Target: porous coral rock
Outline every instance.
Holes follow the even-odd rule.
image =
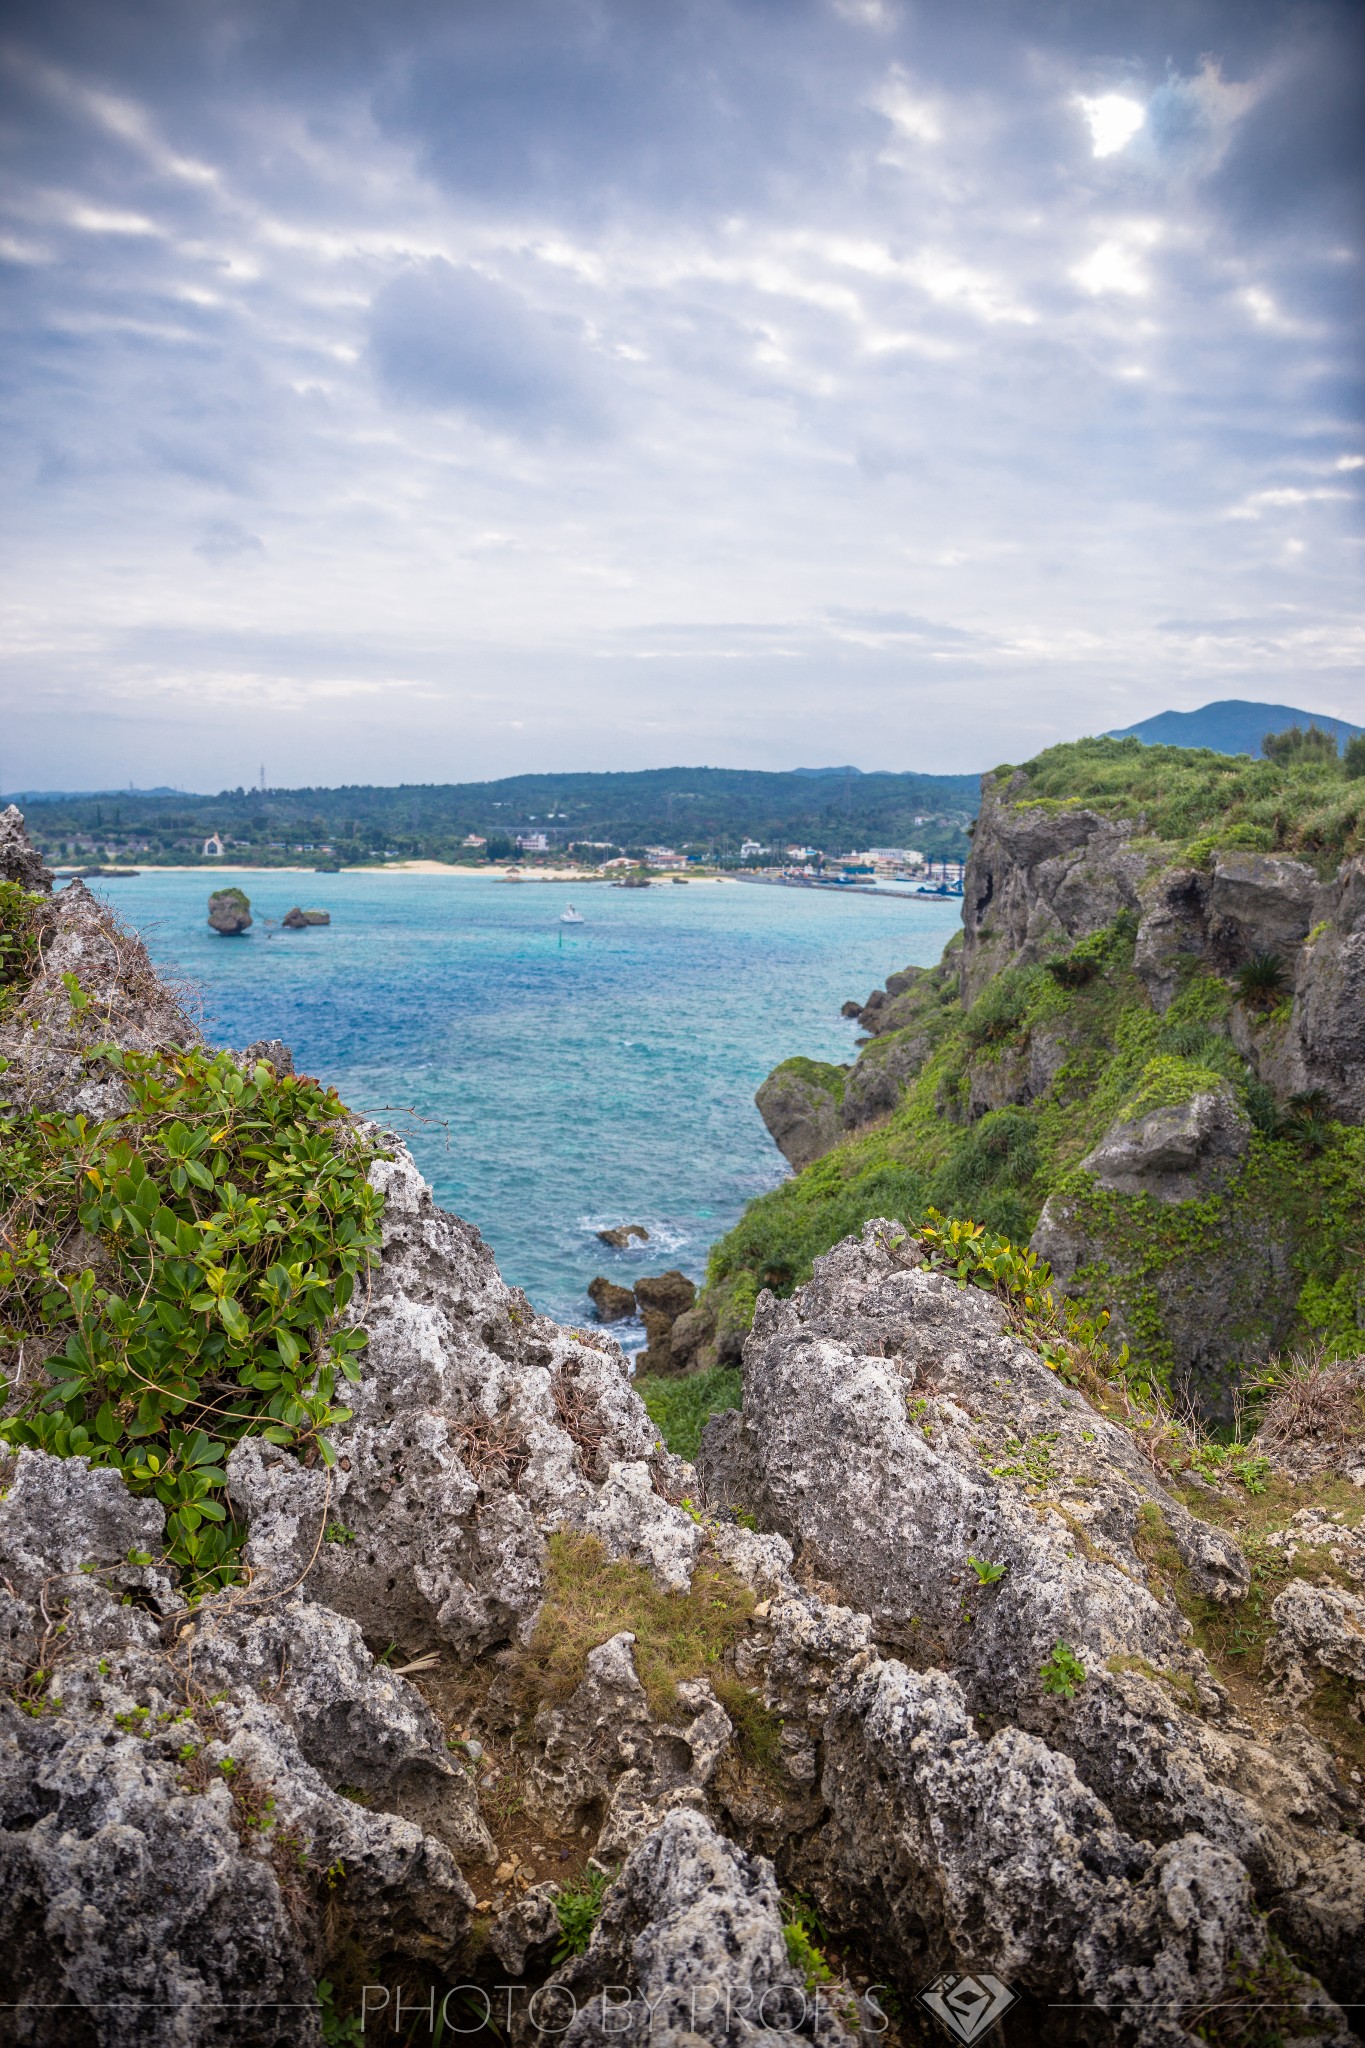
[[[709,1426],[703,1463],[713,1516],[697,1521],[698,1476],[662,1450],[611,1338],[553,1326],[502,1281],[476,1230],[439,1210],[397,1140],[372,1172],[386,1199],[381,1256],[349,1311],[370,1337],[330,1472],[247,1440],[231,1456],[228,1490],[249,1525],[250,1582],[185,1609],[158,1556],[160,1508],[126,1495],[117,1474],[24,1451],[0,1506],[6,1656],[0,1712],[0,1942],[27,2039],[44,2048],[316,2043],[314,1982],[341,1929],[367,1959],[407,1958],[450,1982],[465,1964],[477,1900],[460,1868],[491,1868],[507,1808],[479,1808],[467,1767],[479,1757],[373,1649],[435,1653],[434,1676],[507,1689],[542,1605],[549,1534],[570,1527],[682,1588],[707,1544],[757,1596],[726,1681],[750,1689],[777,1751],[762,1771],[742,1763],[740,1729],[706,1679],[679,1685],[676,1719],[650,1712],[624,1630],[591,1649],[582,1683],[523,1727],[522,1785],[532,1809],[615,1870],[591,1945],[551,1980],[578,2001],[567,2039],[591,2042],[622,2031],[601,1995],[627,1983],[657,2038],[731,2043],[840,2037],[788,1953],[770,1848],[793,1884],[814,1894],[835,1937],[903,1982],[986,1955],[1040,2006],[1077,2005],[1076,2038],[1103,2044],[1188,2044],[1198,2017],[1273,1963],[1266,1908],[1299,1961],[1359,1997],[1362,1864],[1351,1797],[1306,1729],[1263,1741],[1236,1717],[1143,1544],[1154,1514],[1193,1594],[1231,1605],[1249,1583],[1238,1546],[1167,1493],[1125,1430],[1098,1415],[1013,1333],[1000,1302],[921,1268],[898,1226],[878,1224],[834,1250],[790,1303],[763,1298],[745,1354],[745,1409]],[[189,1027],[163,990],[138,1011],[141,965],[91,898],[66,893],[54,915],[120,1031],[171,1044]],[[1127,901],[1134,850],[1083,823],[1034,834],[1076,919],[1087,890]],[[488,1938],[505,1969],[544,1969],[555,1904],[508,1850],[509,1889]],[[62,1056],[27,1079],[62,1102],[98,1072],[47,976],[34,1002]],[[1330,2002],[1287,1961],[1273,1981],[1320,2039],[1342,2040]],[[1043,1679],[1061,1638],[1084,1671],[1066,1698]],[[1007,1569],[980,1585],[968,1554]]]
[[[744,1506],[789,1538],[799,1570],[870,1618],[877,1643],[895,1648],[909,1665],[944,1667],[975,1713],[1028,1732],[1063,1757],[1117,1826],[1162,1843],[1196,1836],[1250,1874],[1259,1903],[1287,1915],[1308,1954],[1321,1953],[1339,1991],[1356,1985],[1358,1968],[1343,1959],[1317,1883],[1323,1827],[1336,1836],[1337,1882],[1361,1897],[1365,1858],[1343,1829],[1353,1805],[1322,1755],[1327,1797],[1291,1756],[1253,1737],[1190,1638],[1189,1624],[1144,1561],[1143,1533],[1153,1515],[1202,1598],[1230,1604],[1247,1592],[1249,1569],[1237,1545],[1163,1489],[1127,1431],[1100,1417],[1005,1328],[1002,1304],[921,1267],[902,1227],[881,1222],[816,1262],[814,1279],[784,1304],[762,1295],[745,1355],[744,1414],[711,1423],[703,1439],[702,1466],[710,1498]],[[1085,1672],[1070,1699],[1048,1691],[1047,1666],[1061,1641]],[[979,1585],[970,1558],[1006,1567],[996,1583]]]
[[[718,2048],[761,2042],[772,2048],[796,2048],[801,2040],[839,2043],[849,2039],[825,1997],[817,2020],[814,2001],[788,1956],[781,1917],[781,1901],[772,1866],[765,1858],[747,1855],[697,1812],[673,1811],[629,1858],[609,1896],[587,1952],[554,1974],[542,1995],[542,2009],[559,2023],[572,2014],[560,2038],[576,2047],[628,2038],[713,2044]]]
[[[0,1101],[99,1118],[118,1115],[128,1102],[124,1082],[94,1051],[101,1042],[112,1042],[127,1050],[142,1051],[199,1045],[200,1033],[174,993],[156,976],[141,939],[122,927],[80,880],[73,880],[39,909],[42,958],[32,981],[0,1027]],[[85,1005],[77,1009],[65,977],[73,976]]]
[[[141,1571],[143,1604],[126,1605],[126,1550],[159,1534],[160,1508],[128,1497],[117,1474],[24,1450],[0,1509],[0,1570],[9,1591],[7,1697],[0,1697],[0,1933],[7,1988],[24,2030],[10,2037],[57,2045],[86,2039],[107,2048],[319,2041],[313,1980],[323,1953],[323,1910],[372,1951],[452,1963],[474,1902],[449,1847],[395,1813],[367,1810],[334,1789],[348,1771],[389,1785],[417,1766],[428,1775],[454,1774],[427,1708],[401,1681],[377,1675],[352,1626],[305,1603],[262,1612],[232,1593],[205,1602],[189,1622],[162,1572]],[[484,1837],[475,1814],[461,1847],[477,1855]]]

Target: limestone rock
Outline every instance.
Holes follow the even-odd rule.
[[[315,926],[328,926],[331,921],[329,912],[322,910],[305,910],[297,905],[286,912],[281,921],[282,929],[299,930]]]
[[[1032,964],[1069,949],[1076,940],[1112,921],[1120,910],[1139,911],[1141,889],[1155,863],[1155,855],[1129,843],[1137,836],[1131,821],[1112,821],[1086,809],[1019,809],[1012,804],[1013,785],[987,775],[964,882],[964,941],[961,959],[962,999],[970,1004],[993,975],[1011,964]]]
[[[643,1276],[635,1282],[634,1295],[648,1337],[648,1347],[639,1362],[639,1370],[648,1374],[666,1374],[680,1369],[672,1356],[671,1333],[678,1318],[688,1312],[695,1302],[697,1291],[694,1283],[675,1268],[660,1275]]]
[[[239,935],[252,925],[249,900],[239,888],[230,887],[211,893],[209,900],[208,923],[213,930],[225,936]]]
[[[1292,959],[1311,926],[1317,879],[1313,869],[1301,860],[1231,849],[1215,854],[1204,900],[1208,948],[1215,965],[1225,972],[1234,972],[1255,955],[1270,954]]]
[[[598,1321],[605,1323],[619,1322],[634,1318],[636,1311],[636,1300],[632,1290],[621,1286],[602,1276],[597,1276],[589,1284],[587,1292],[594,1305]]]
[[[845,1086],[840,1118],[846,1131],[863,1128],[889,1114],[897,1108],[905,1089],[920,1071],[932,1048],[928,1031],[914,1026],[873,1039],[850,1071]]]
[[[600,1230],[596,1233],[599,1240],[613,1249],[628,1249],[632,1241],[649,1242],[649,1232],[645,1227],[637,1224],[629,1224]]]
[[[1195,1199],[1243,1159],[1250,1143],[1251,1127],[1230,1089],[1220,1088],[1195,1095],[1187,1102],[1154,1110],[1139,1118],[1115,1124],[1081,1164],[1106,1190],[1129,1195],[1149,1194],[1168,1202]]]
[[[563,2014],[574,2014],[561,2038],[569,2044],[608,2044],[621,2037],[623,2017],[639,2021],[647,2012],[653,2037],[666,2041],[711,2042],[718,2048],[760,2042],[790,2048],[811,2037],[811,1999],[787,1955],[777,1880],[768,1859],[746,1855],[699,1813],[675,1811],[634,1850],[611,1890],[586,1954],[563,1967],[549,1982],[563,1991]],[[827,2004],[815,2039],[833,2044],[849,2039]],[[558,2014],[547,1989],[543,2003]]]
[[[1350,1122],[1365,1122],[1365,1035],[1361,1021],[1365,1013],[1365,860],[1357,859],[1342,866],[1334,883],[1323,890],[1315,906],[1324,926],[1303,949],[1297,971],[1289,1077],[1297,1089],[1322,1091],[1336,1115]]]
[[[797,1172],[835,1146],[843,1134],[839,1100],[812,1077],[780,1066],[760,1085],[754,1100],[775,1144]]]
[[[146,1573],[143,1605],[125,1605],[123,1560],[128,1537],[147,1539],[158,1506],[129,1499],[117,1474],[25,1450],[0,1508],[0,1575],[8,1585],[10,1646],[22,1658],[34,1711],[0,1698],[0,1922],[7,1998],[18,2003],[24,2038],[56,2048],[77,2038],[113,2048],[321,2041],[314,1990],[325,1915],[376,1950],[453,1963],[474,1901],[447,1846],[395,1812],[370,1812],[332,1789],[343,1771],[367,1771],[382,1786],[416,1766],[443,1777],[454,1772],[421,1701],[400,1679],[377,1675],[354,1630],[306,1602],[266,1613],[229,1594],[207,1601],[166,1647],[155,1614],[175,1604],[163,1575]],[[67,1626],[54,1651],[51,1628],[65,1608]]]
[[[731,1724],[704,1681],[680,1688],[687,1717],[681,1724],[660,1723],[651,1716],[632,1661],[633,1636],[622,1632],[589,1653],[585,1678],[563,1707],[542,1707],[534,1726],[534,1755],[528,1778],[530,1796],[540,1811],[571,1830],[593,1821],[598,1860],[618,1860],[632,1852],[668,1811],[704,1806],[704,1794],[732,1737]]]
[[[0,881],[15,883],[33,893],[49,893],[52,887],[53,875],[27,837],[22,814],[15,805],[11,804],[0,813]]]
[[[114,914],[77,880],[52,896],[42,912],[41,965],[32,983],[0,1027],[0,1055],[9,1063],[0,1073],[0,1100],[98,1118],[118,1114],[128,1100],[122,1078],[92,1053],[98,1043],[111,1041],[135,1051],[199,1045],[201,1036],[172,991],[156,975],[141,939],[121,926]],[[74,1010],[63,975],[74,974],[89,1002],[83,1011]]]
[[[237,1056],[242,1067],[248,1070],[258,1062],[267,1062],[273,1067],[277,1075],[292,1075],[295,1071],[292,1050],[279,1039],[256,1040],[243,1049]]]
[[[1267,1653],[1267,1665],[1278,1674],[1281,1687],[1293,1700],[1304,1701],[1328,1675],[1345,1679],[1365,1701],[1365,1598],[1339,1587],[1293,1579],[1276,1598],[1271,1609],[1276,1631]]]
[[[783,1304],[763,1295],[745,1351],[743,1415],[717,1418],[703,1435],[702,1471],[708,1500],[740,1505],[788,1538],[803,1577],[867,1616],[887,1666],[867,1665],[837,1740],[832,1719],[824,1725],[828,1876],[815,1890],[874,1937],[892,1897],[908,1903],[892,1947],[921,1961],[983,1913],[1026,1982],[1067,1980],[1097,2001],[1124,1954],[1134,1968],[1169,1871],[1181,1867],[1211,1887],[1213,1975],[1247,1936],[1251,1898],[1274,1903],[1344,1997],[1357,1978],[1320,1879],[1323,1826],[1333,1835],[1336,1887],[1365,1898],[1365,1856],[1340,1830],[1350,1806],[1328,1767],[1317,1791],[1297,1760],[1258,1741],[1237,1718],[1144,1555],[1138,1532],[1156,1516],[1206,1599],[1240,1599],[1251,1581],[1238,1546],[1166,1493],[1127,1432],[1101,1419],[1006,1329],[1000,1304],[916,1264],[902,1227],[883,1222],[816,1261],[815,1278]],[[1132,1838],[1083,1853],[1087,1867],[1137,1889],[1094,1899],[1045,1964],[1058,1922],[1032,1878],[1002,1882],[998,1909],[984,1903],[1011,1849],[1041,1838],[1016,1804],[1025,1786],[1068,1785],[1097,1826]],[[874,1698],[887,1700],[899,1755],[922,1755],[915,1723],[889,1707],[932,1680],[941,1712],[949,1698],[926,1664],[952,1675],[951,1731],[930,1740],[956,1761],[931,1800],[925,1866],[901,1862],[908,1828],[870,1821],[888,1786],[888,1757],[854,1758],[880,1724]],[[986,1831],[969,1857],[972,1880],[940,1922],[917,1917],[971,1828],[967,1813],[980,1811]],[[998,1728],[991,1793],[966,1793],[967,1709]],[[1069,1645],[1086,1675],[1065,1705],[1045,1689],[1046,1667],[1058,1641]],[[1174,1920],[1157,1941],[1168,1953],[1150,1987],[1180,1965],[1183,1938]],[[979,1586],[968,1557],[1006,1566],[994,1585]],[[1024,1900],[1038,1900],[1038,1950],[1029,1952]],[[935,1774],[922,1760],[913,1767],[914,1798],[925,1799]],[[874,1840],[893,1860],[874,1872],[867,1851]],[[1061,1889],[1079,1900],[1085,1887],[1068,1877]],[[841,1678],[827,1697],[837,1718]]]

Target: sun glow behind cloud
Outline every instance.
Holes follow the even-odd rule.
[[[1079,103],[1091,131],[1093,155],[1097,158],[1109,157],[1123,151],[1145,123],[1146,109],[1142,103],[1120,93],[1108,93],[1095,97],[1079,96]]]

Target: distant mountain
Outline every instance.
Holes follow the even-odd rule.
[[[12,803],[85,800],[100,798],[104,799],[133,796],[146,797],[164,797],[188,795],[192,793],[170,786],[155,786],[148,788],[134,788],[75,791],[67,790],[28,790],[0,792],[0,803]]]
[[[1112,737],[1136,736],[1143,744],[1204,748],[1223,753],[1259,755],[1263,738],[1297,725],[1305,729],[1311,724],[1336,736],[1339,743],[1361,732],[1365,728],[1327,715],[1280,705],[1240,700],[1220,700],[1191,712],[1165,711],[1133,725],[1108,733]]]
[[[848,764],[839,767],[800,768],[790,771],[793,775],[809,778],[844,776],[861,776],[864,770]]]

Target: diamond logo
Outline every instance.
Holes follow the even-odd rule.
[[[945,1972],[919,1993],[920,2002],[946,2027],[956,2040],[968,2045],[980,2040],[1016,2001],[1016,1996],[1002,1980],[987,1972],[964,1974]]]

